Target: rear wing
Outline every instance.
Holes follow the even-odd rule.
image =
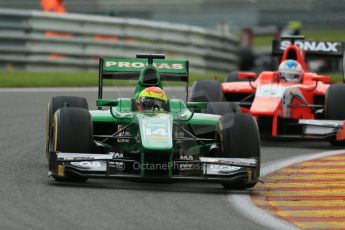
[[[100,58],[100,76],[104,79],[132,80],[138,80],[141,70],[148,65],[148,59],[133,59],[111,58]],[[172,60],[154,60],[152,65],[156,67],[160,75],[162,80],[171,81],[188,81],[189,69],[189,65],[188,61]]]
[[[140,75],[143,69],[149,65],[154,66],[159,74],[160,80],[171,81],[185,81],[188,88],[189,68],[189,62],[185,60],[164,60],[165,55],[161,54],[137,54],[135,59],[117,58],[100,58],[99,63],[99,80],[98,99],[102,99],[103,89],[103,79],[130,80],[139,80]]]
[[[283,36],[278,40],[273,40],[272,45],[272,56],[279,56],[283,54],[285,49],[292,44],[296,45],[309,56],[332,57],[343,58],[344,50],[344,42],[320,41],[314,41],[304,40],[304,36]]]
[[[284,52],[289,46],[293,44],[299,47],[299,49],[303,52],[309,57],[328,57],[333,58],[342,59],[343,82],[345,83],[345,61],[344,44],[343,42],[321,41],[314,41],[304,40],[304,36],[283,36],[278,40],[273,40],[272,45],[272,56],[283,56]]]

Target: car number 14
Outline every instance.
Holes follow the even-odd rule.
[[[145,130],[145,134],[148,136],[154,136],[152,135],[159,136],[167,136],[168,134],[166,129],[162,128],[156,128],[146,127]]]

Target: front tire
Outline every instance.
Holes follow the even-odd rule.
[[[218,139],[220,143],[222,156],[227,158],[254,158],[258,160],[256,170],[252,172],[251,178],[247,180],[236,183],[224,183],[222,184],[225,189],[242,189],[254,187],[256,185],[258,178],[260,174],[260,137],[257,124],[254,118],[250,114],[238,113],[234,113],[230,114],[227,114],[221,117],[218,123],[217,127],[217,131]]]
[[[53,121],[53,126],[52,141],[49,148],[56,152],[77,153],[91,153],[93,149],[93,125],[89,111],[84,109],[78,108],[61,108],[54,114]],[[60,177],[54,176],[54,179],[57,180],[85,182],[88,179],[77,175],[71,174],[66,174],[65,177]]]
[[[330,86],[327,91],[326,98],[326,115],[327,119],[334,120],[345,120],[345,110],[344,101],[343,101],[345,97],[345,85],[341,84],[336,84]]]
[[[50,102],[48,103],[48,107],[46,117],[46,157],[49,161],[49,144],[51,133],[52,124],[53,118],[54,115],[57,110],[63,107],[73,107],[82,108],[88,110],[88,104],[86,99],[82,97],[70,96],[57,96],[52,98]]]
[[[336,84],[330,86],[327,91],[325,100],[326,118],[326,119],[331,120],[345,120],[345,108],[343,100],[344,100],[345,96],[345,85],[343,84]],[[337,141],[335,137],[334,139],[330,140],[330,144],[337,146],[341,145],[341,146],[345,145],[345,141]]]

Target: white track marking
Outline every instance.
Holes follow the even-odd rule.
[[[239,194],[235,194],[237,191],[232,191],[234,192],[228,194],[228,200],[234,208],[235,207],[242,214],[248,218],[267,228],[272,229],[285,229],[289,230],[295,229],[299,229],[298,227],[287,222],[281,219],[275,217],[269,213],[259,208],[252,202],[250,197],[248,193]],[[339,150],[329,151],[299,156],[270,162],[263,164],[261,170],[261,175],[262,177],[268,174],[288,166],[306,161],[329,156],[338,154],[345,153],[345,149],[343,150]]]

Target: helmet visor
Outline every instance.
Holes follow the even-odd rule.
[[[139,99],[138,105],[141,110],[156,110],[161,111],[159,110],[166,111],[167,111],[167,103],[163,100],[155,98],[145,97]]]
[[[300,81],[301,77],[301,75],[299,74],[294,73],[290,73],[284,72],[285,73],[280,73],[281,77],[287,81],[290,82],[296,82]]]

